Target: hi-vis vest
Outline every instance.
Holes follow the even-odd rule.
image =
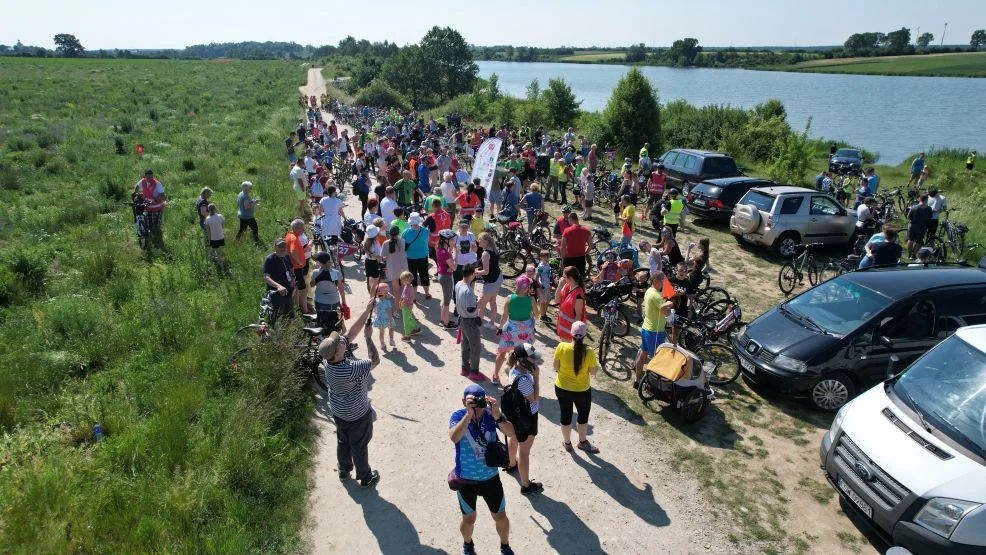
[[[671,203],[669,210],[664,216],[664,224],[674,225],[680,223],[680,216],[684,206],[682,201],[678,199],[673,199]]]
[[[438,210],[440,211],[431,214],[431,216],[435,222],[435,231],[429,233],[429,246],[433,247],[437,247],[439,240],[439,232],[446,229],[451,229],[451,217],[447,211],[443,210]]]
[[[161,212],[164,208],[164,200],[154,198],[156,189],[159,184],[158,180],[152,178],[149,183],[146,178],[142,178],[139,183],[142,196],[144,197],[145,206],[145,210],[151,212]]]
[[[562,164],[560,159],[556,159],[552,158],[550,162],[550,175],[554,177],[559,177],[561,173]]]

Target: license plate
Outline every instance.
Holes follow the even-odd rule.
[[[704,200],[700,199],[695,199],[694,201],[693,199],[693,204],[697,206],[706,206],[706,202]]]
[[[838,480],[838,485],[840,489],[844,491],[847,495],[863,512],[867,517],[872,518],[873,512],[871,506],[865,501],[840,477]]]
[[[753,243],[754,241],[753,236],[749,234],[743,234],[742,237],[744,240],[750,243]]]
[[[742,368],[746,370],[752,374],[755,374],[756,368],[754,364],[750,361],[743,357],[739,357],[740,363]]]

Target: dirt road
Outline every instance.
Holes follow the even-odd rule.
[[[447,436],[449,414],[460,407],[462,389],[471,382],[458,375],[459,350],[454,333],[437,327],[438,299],[423,302],[425,333],[412,343],[385,349],[381,365],[374,371],[370,395],[376,414],[369,459],[382,476],[375,489],[362,490],[352,481],[342,485],[336,476],[334,427],[321,405],[316,421],[320,435],[312,475],[308,539],[314,553],[355,553],[460,552],[461,542],[458,527],[460,513],[455,497],[444,482],[454,462],[454,449]],[[695,480],[669,469],[669,453],[645,440],[640,428],[645,422],[612,394],[596,391],[591,417],[591,439],[603,451],[597,456],[563,451],[553,388],[554,373],[548,364],[542,371],[541,428],[533,449],[531,476],[545,484],[545,492],[527,497],[520,495],[518,480],[502,473],[507,499],[507,512],[511,522],[511,544],[518,553],[645,553],[683,553],[736,552],[736,548],[714,524]],[[483,554],[497,552],[497,539],[491,520],[482,508],[475,532],[476,549]],[[369,300],[360,280],[350,279],[349,303],[356,311]],[[496,336],[484,330],[483,371],[491,373]],[[311,69],[303,93],[316,96],[325,90],[320,70]],[[538,333],[537,345],[549,359],[557,341]],[[352,201],[346,208],[347,215],[358,216],[358,206]],[[487,382],[487,391],[498,397],[499,393]]]

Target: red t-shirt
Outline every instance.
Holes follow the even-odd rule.
[[[584,257],[587,254],[588,244],[591,234],[589,229],[580,225],[573,225],[564,230],[562,236],[566,242],[566,251],[563,257],[568,258]]]

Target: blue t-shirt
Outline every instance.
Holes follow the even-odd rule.
[[[923,171],[925,164],[925,160],[921,158],[918,158],[913,161],[911,168],[911,174],[919,174]]]
[[[868,187],[873,196],[877,194],[877,193],[880,182],[880,178],[875,174],[868,178]]]
[[[517,216],[517,204],[519,200],[517,193],[510,191],[504,195],[503,205],[504,207],[504,211],[513,216]]]
[[[534,192],[528,192],[524,197],[526,205],[526,209],[528,213],[532,213],[536,210],[543,208],[543,197],[540,193]]]
[[[247,202],[252,200],[248,193],[242,191],[237,195],[238,217],[240,219],[251,219],[255,218],[255,204],[247,206]]]
[[[358,191],[367,195],[370,191],[369,183],[369,178],[363,175],[361,175],[357,178],[355,183]]]
[[[428,228],[420,227],[416,230],[410,226],[402,232],[402,237],[407,246],[406,253],[407,259],[426,259],[428,256],[428,241],[430,234]]]
[[[536,269],[536,273],[540,286],[546,291],[548,291],[550,287],[551,272],[551,268],[550,264],[545,264],[543,263],[538,265]]]
[[[428,167],[420,162],[417,168],[418,180],[418,188],[426,194],[430,193],[430,171]]]
[[[496,442],[497,424],[489,411],[485,411],[478,426],[474,423],[470,423],[466,432],[456,445],[455,470],[456,474],[463,479],[477,481],[486,481],[498,475],[498,468],[487,466],[485,462],[485,449],[479,441],[481,431],[487,444]],[[463,418],[467,418],[467,408],[461,408],[453,413],[450,418],[449,429],[455,427]]]

